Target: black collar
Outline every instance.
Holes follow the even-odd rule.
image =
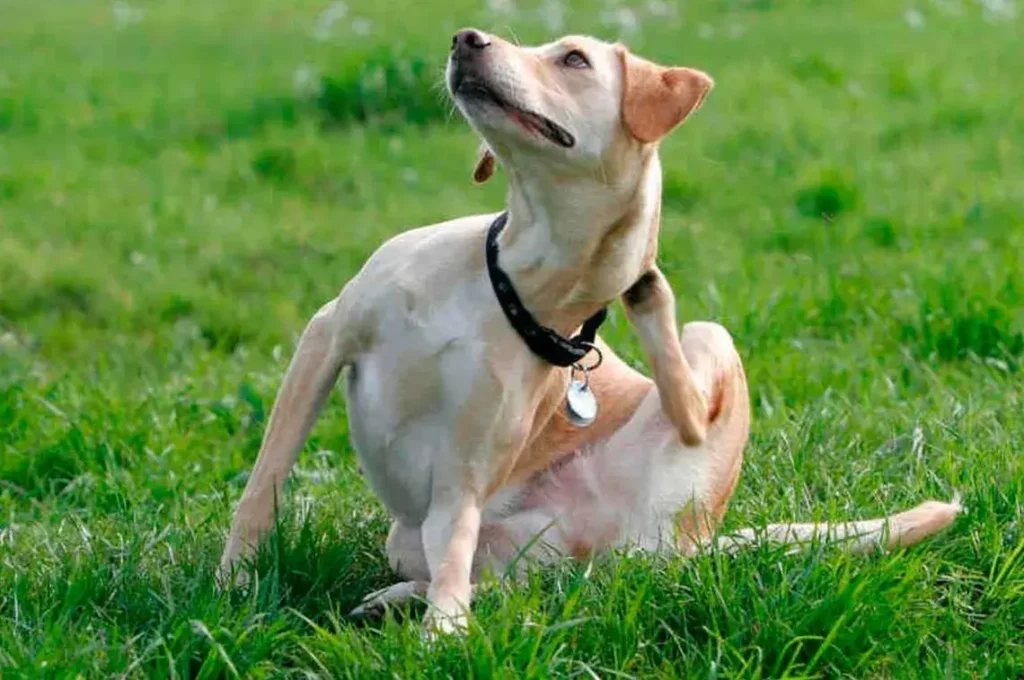
[[[570,339],[566,339],[554,330],[541,325],[525,307],[516,292],[511,280],[498,264],[498,236],[507,222],[508,214],[504,211],[491,223],[486,240],[486,264],[494,292],[509,322],[533,353],[553,365],[567,367],[576,364],[585,357],[590,350],[595,339],[597,330],[607,316],[607,308],[603,308],[586,320],[579,333]]]

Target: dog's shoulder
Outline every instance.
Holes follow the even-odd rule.
[[[495,217],[495,214],[469,216],[404,231],[387,240],[370,256],[356,276],[345,287],[341,297],[359,301],[358,306],[367,312],[367,318],[379,318],[380,310],[395,309],[410,310],[464,288],[468,281],[480,280],[485,264],[484,248],[487,229]]]
[[[359,276],[385,280],[430,279],[468,273],[483,266],[486,230],[496,215],[486,214],[469,216],[408,230],[396,235],[380,246],[368,260]]]

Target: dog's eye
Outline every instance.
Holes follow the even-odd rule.
[[[563,58],[562,62],[566,67],[578,69],[590,68],[590,64],[586,56],[581,52],[577,50],[574,50],[567,53]]]

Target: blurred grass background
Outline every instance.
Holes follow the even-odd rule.
[[[533,676],[622,673],[635,676],[1014,676],[1024,672],[1024,539],[1021,534],[1024,328],[1024,112],[1018,84],[1024,65],[1021,8],[1014,0],[828,0],[387,2],[1,0],[0,5],[0,676],[430,675]],[[854,560],[828,549],[793,558],[766,550],[737,558],[704,557],[690,562],[632,558],[544,575],[482,596],[477,629],[468,638],[427,646],[412,621],[357,628],[342,616],[367,592],[390,581],[382,551],[387,519],[356,473],[340,397],[333,398],[298,467],[284,529],[266,551],[261,586],[245,601],[213,594],[210,575],[297,333],[385,238],[411,227],[501,207],[503,184],[469,185],[477,142],[447,101],[440,79],[452,31],[467,24],[533,44],[570,32],[623,40],[646,57],[708,70],[718,83],[703,110],[662,146],[666,176],[661,261],[679,297],[681,319],[715,318],[732,330],[745,361],[755,407],[754,434],[728,525],[874,515],[960,490],[970,511],[949,535],[896,556]],[[605,335],[632,361],[640,358],[625,319],[615,310]]]

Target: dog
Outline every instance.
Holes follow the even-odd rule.
[[[674,294],[656,264],[661,198],[660,141],[700,107],[714,82],[697,69],[661,66],[631,53],[625,46],[574,35],[537,47],[522,47],[470,28],[454,35],[446,72],[447,88],[460,111],[484,142],[473,179],[486,182],[499,162],[508,175],[508,201],[503,213],[466,217],[401,233],[380,247],[337,297],[318,310],[303,333],[279,391],[254,469],[237,508],[221,562],[221,576],[239,579],[239,565],[271,527],[285,480],[334,383],[345,368],[350,432],[364,474],[395,520],[385,545],[390,565],[406,581],[369,596],[360,612],[422,594],[429,604],[425,622],[431,630],[448,631],[463,627],[474,585],[484,571],[503,572],[522,560],[543,564],[567,556],[582,559],[623,546],[691,554],[705,546],[726,550],[764,539],[796,544],[820,538],[842,540],[858,551],[912,544],[952,523],[958,504],[932,501],[888,518],[836,524],[783,524],[715,539],[715,531],[737,483],[751,420],[744,368],[728,331],[713,322],[676,323]],[[594,333],[605,308],[619,298],[651,368],[651,379],[628,366]]]

